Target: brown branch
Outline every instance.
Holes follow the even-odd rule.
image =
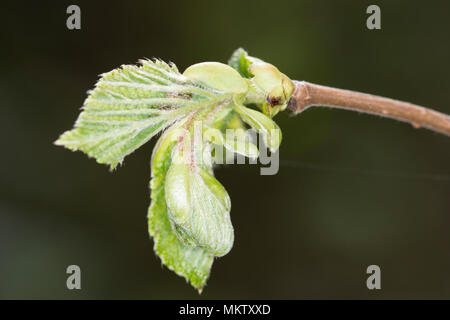
[[[339,108],[373,114],[411,123],[416,128],[423,127],[450,136],[450,116],[430,109],[409,103],[373,95],[353,91],[334,88],[318,85],[302,81],[294,81],[296,88],[289,102],[288,108],[296,114],[301,112],[307,108],[313,106],[325,106],[335,108]]]

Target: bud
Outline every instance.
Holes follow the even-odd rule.
[[[292,81],[271,64],[258,60],[251,64],[249,71],[254,76],[252,80],[258,88],[262,90],[266,96],[266,100],[262,105],[262,109],[263,113],[271,118],[275,116],[278,112],[286,109],[289,100],[294,90],[294,85]]]
[[[247,103],[255,103],[259,105],[265,115],[271,118],[275,116],[280,111],[285,110],[290,98],[294,91],[295,87],[292,81],[285,75],[279,71],[276,67],[257,58],[249,56],[245,50],[241,49],[237,49],[230,59],[229,64],[239,72],[244,77],[250,80],[249,90],[247,97]]]

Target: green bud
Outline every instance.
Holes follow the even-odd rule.
[[[276,67],[257,58],[249,56],[246,51],[240,48],[234,52],[228,63],[239,72],[243,76],[250,82],[248,94],[246,96],[246,103],[254,103],[260,106],[264,114],[271,118],[281,111],[285,110],[295,87],[292,81],[285,75],[279,71]]]
[[[280,111],[286,109],[288,102],[294,90],[294,85],[292,81],[282,73],[274,66],[268,63],[258,61],[253,63],[250,67],[249,72],[254,75],[253,81],[257,87],[261,89],[266,94],[266,99],[262,106],[263,113],[271,118],[276,115]]]

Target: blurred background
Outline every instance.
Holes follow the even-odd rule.
[[[331,299],[450,298],[450,138],[400,122],[347,111],[313,108],[293,118],[288,111],[275,117],[284,133],[280,152],[281,166],[277,176],[260,176],[258,165],[220,167],[215,174],[227,189],[232,200],[232,217],[236,238],[233,250],[226,256],[215,261],[210,279],[202,295],[198,295],[185,281],[162,266],[152,249],[153,243],[148,235],[146,217],[149,201],[150,158],[154,139],[125,159],[124,165],[113,172],[79,152],[74,153],[52,144],[63,131],[72,128],[89,89],[93,88],[99,74],[144,57],[156,57],[175,62],[180,70],[201,61],[227,61],[234,49],[241,46],[251,54],[272,63],[293,79],[367,92],[413,102],[450,114],[450,29],[450,2],[372,1],[145,1],[127,2],[61,1],[2,5],[0,96],[0,298],[49,299]],[[69,291],[66,287],[66,267],[72,264],[81,266],[82,290]],[[377,3],[381,9],[381,30],[371,31],[366,28],[366,7]],[[366,267],[372,264],[381,266],[381,290],[366,289]],[[81,30],[68,30],[66,9],[72,3],[81,7]]]

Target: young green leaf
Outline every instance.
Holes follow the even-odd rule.
[[[249,72],[250,66],[252,62],[247,53],[244,49],[240,48],[237,48],[233,53],[228,62],[229,65],[240,73],[242,77],[250,79],[254,76]]]
[[[202,248],[214,256],[222,256],[230,251],[234,240],[234,235],[230,217],[231,204],[228,194],[221,184],[210,174],[198,166],[192,166],[181,161],[175,160],[171,165],[167,173],[165,185],[166,201],[170,220],[178,237],[185,245]]]
[[[174,64],[170,65],[158,60],[152,61],[143,59],[142,66],[124,66],[103,75],[84,103],[83,110],[76,122],[74,129],[66,132],[54,143],[64,146],[72,150],[81,150],[101,163],[108,164],[113,168],[122,161],[125,156],[131,153],[159,132],[200,105],[207,104],[217,98],[217,93],[213,90],[203,87],[180,74]]]
[[[164,265],[186,279],[200,292],[206,284],[214,258],[227,254],[233,246],[234,232],[230,217],[231,202],[225,188],[214,178],[213,163],[217,163],[212,146],[221,146],[231,151],[254,159],[260,152],[250,141],[244,122],[262,133],[267,145],[274,151],[279,147],[281,136],[278,126],[270,119],[281,106],[272,103],[269,109],[265,108],[272,96],[285,94],[290,81],[274,67],[248,55],[241,48],[230,60],[231,66],[214,62],[200,63],[187,68],[181,75],[174,64],[167,64],[159,60],[141,62],[141,66],[124,66],[103,75],[85,101],[82,111],[73,129],[62,134],[56,143],[72,150],[81,150],[101,163],[108,164],[112,169],[127,156],[159,132],[165,131],[159,139],[153,151],[151,166],[151,202],[148,212],[149,232],[154,241],[154,249]],[[250,103],[258,105],[265,114],[249,108]],[[228,129],[234,129],[234,134],[229,138]]]
[[[210,128],[206,130],[204,135],[206,140],[210,142],[224,147],[228,150],[234,153],[243,155],[249,158],[254,159],[258,158],[259,154],[258,148],[254,144],[250,142],[250,137],[242,128],[238,128],[231,131],[226,132],[226,136],[218,129]]]
[[[225,93],[231,93],[235,95],[242,95],[246,93],[248,89],[247,82],[239,74],[236,70],[225,64],[214,62],[203,62],[191,66],[186,69],[183,74],[187,77],[205,84],[210,87],[221,91]]]
[[[151,203],[148,213],[148,220],[149,232],[154,241],[154,249],[164,265],[187,280],[200,292],[203,290],[210,273],[213,262],[214,256],[202,248],[184,245],[174,231],[170,221],[167,207],[165,191],[165,185],[167,172],[172,162],[172,150],[176,143],[174,136],[175,127],[165,132],[158,141],[153,152],[152,159],[152,178],[150,183],[151,195]]]
[[[253,128],[262,134],[265,144],[270,148],[272,152],[276,151],[280,147],[282,137],[280,128],[278,126],[273,120],[261,113],[257,111],[236,103],[234,106],[235,111],[241,116],[243,120]]]

